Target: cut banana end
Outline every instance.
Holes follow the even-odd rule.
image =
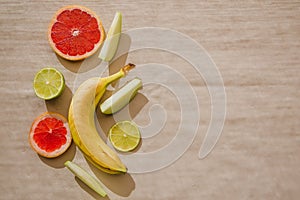
[[[96,192],[103,197],[105,197],[107,194],[104,190],[100,183],[97,179],[92,176],[87,172],[76,164],[70,161],[66,161],[64,164],[72,173],[87,185]]]
[[[138,90],[142,88],[142,83],[141,79],[137,78],[134,79],[127,83],[115,93],[103,102],[100,106],[101,112],[105,114],[111,114],[119,111],[120,110],[130,102],[134,97],[137,94]]]

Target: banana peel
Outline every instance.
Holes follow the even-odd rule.
[[[70,129],[74,142],[78,147],[84,154],[85,156],[94,166],[103,171],[110,174],[126,173],[127,169],[118,156],[116,152],[111,149],[102,139],[99,135],[96,128],[94,119],[94,115],[96,107],[100,100],[106,90],[107,86],[111,83],[125,76],[131,69],[136,66],[133,64],[129,64],[124,66],[120,71],[110,76],[102,78],[91,78],[82,83],[73,96],[69,110],[69,115],[68,117]]]

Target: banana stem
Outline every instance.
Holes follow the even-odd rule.
[[[135,67],[135,65],[130,63],[125,66],[118,72],[114,74],[113,74],[110,76],[103,78],[105,85],[108,85],[114,81],[119,79],[125,76],[125,74],[126,76],[128,72]]]
[[[105,91],[105,89],[104,89],[103,91],[103,86],[104,84],[104,88],[107,88],[106,87],[114,81],[115,81],[127,75],[128,72],[135,67],[135,65],[130,63],[125,66],[118,72],[107,77],[101,78],[96,88],[96,92],[95,103],[96,106],[100,100],[100,99]]]
[[[129,71],[135,67],[135,65],[131,63],[128,64],[121,69],[125,74],[126,75]]]

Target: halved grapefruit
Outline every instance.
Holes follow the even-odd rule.
[[[102,23],[95,13],[91,10],[85,7],[77,5],[72,5],[61,8],[57,11],[50,23],[48,31],[48,39],[53,50],[59,55],[64,58],[68,60],[81,60],[88,57],[92,55],[96,52],[103,42],[105,38],[105,32]]]
[[[45,112],[34,120],[31,127],[29,135],[29,142],[33,150],[43,157],[52,158],[56,157],[64,153],[68,149],[71,144],[72,140],[71,135],[67,121],[63,116],[57,113],[49,112]]]

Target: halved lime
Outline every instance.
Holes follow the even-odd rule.
[[[140,133],[138,128],[133,122],[129,121],[123,121],[116,123],[109,131],[109,138],[113,146],[118,150],[123,152],[127,152],[135,149],[138,145],[140,141]]]
[[[44,68],[38,72],[35,76],[33,85],[34,89],[35,92],[37,96],[43,99],[48,100],[52,99],[60,95],[63,91],[65,87],[65,82],[64,77],[61,72],[60,72],[54,68]]]

